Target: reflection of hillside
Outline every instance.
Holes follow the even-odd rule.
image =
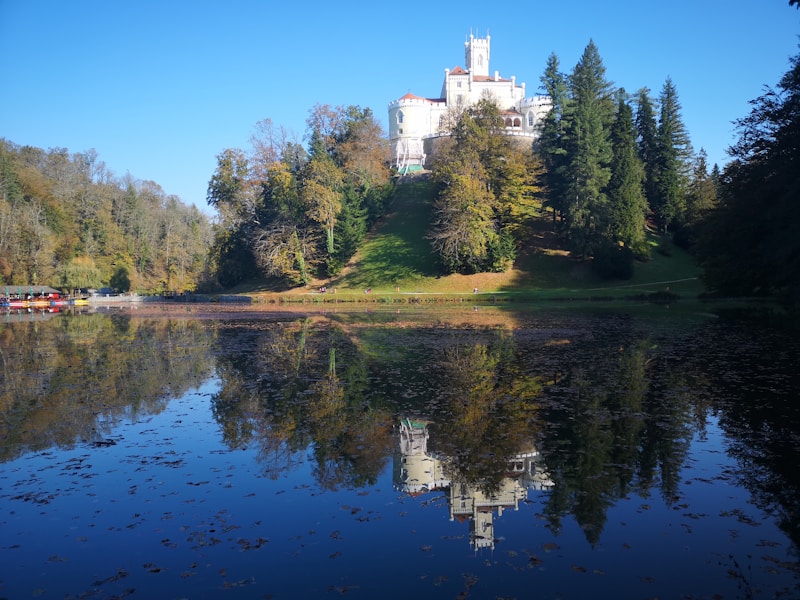
[[[3,442],[0,452],[0,460],[5,461],[28,451],[40,450],[54,445],[70,446],[80,441],[100,441],[121,418],[161,411],[167,398],[179,395],[198,384],[212,372],[212,363],[207,351],[212,330],[195,321],[163,320],[134,320],[122,315],[63,315],[58,319],[10,322],[0,327],[0,438]]]
[[[378,403],[371,404],[366,398],[369,388],[369,376],[365,358],[339,327],[311,318],[299,318],[281,322],[253,322],[233,321],[220,331],[216,343],[219,350],[217,373],[220,378],[220,389],[212,399],[212,412],[220,424],[225,442],[232,447],[256,446],[266,473],[272,478],[290,470],[310,450],[314,462],[313,476],[324,489],[336,489],[343,486],[362,485],[376,481],[390,454],[392,444],[390,417]]]
[[[681,358],[681,345],[673,345],[671,335],[651,341],[640,332],[636,321],[624,316],[541,318],[537,326],[525,329],[454,327],[444,325],[416,327],[398,318],[393,323],[364,312],[363,323],[348,313],[347,325],[338,323],[336,312],[329,317],[224,322],[215,341],[220,388],[211,406],[230,447],[257,446],[266,473],[275,478],[312,454],[314,477],[325,490],[376,481],[395,444],[391,424],[401,415],[425,415],[430,423],[404,421],[400,428],[401,457],[395,461],[395,481],[408,495],[448,489],[455,518],[462,505],[472,524],[484,519],[475,534],[491,526],[484,513],[514,508],[524,496],[519,489],[550,489],[544,511],[554,532],[560,531],[562,519],[572,515],[593,545],[600,539],[609,506],[633,492],[645,496],[657,487],[666,501],[674,501],[689,440],[697,424],[704,421],[703,410],[687,391],[698,385],[684,370],[671,364],[670,352]]]
[[[529,450],[514,454],[507,462],[507,470],[497,486],[488,491],[477,483],[467,481],[462,474],[455,471],[454,464],[447,456],[435,456],[428,453],[427,444],[430,436],[426,421],[403,418],[398,426],[399,436],[399,451],[394,464],[394,482],[397,489],[413,496],[417,496],[436,490],[447,491],[451,520],[470,522],[470,544],[476,550],[483,548],[493,548],[496,537],[494,533],[494,514],[500,517],[506,509],[518,510],[520,501],[526,500],[528,489],[538,491],[546,489],[553,485],[541,462],[540,454],[531,443]]]

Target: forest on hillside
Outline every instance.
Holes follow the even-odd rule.
[[[217,167],[209,182],[207,202],[218,211],[220,219],[212,251],[212,270],[221,286],[230,287],[254,277],[270,277],[288,286],[306,285],[314,278],[324,278],[337,274],[362,243],[368,230],[385,212],[392,197],[393,185],[389,163],[389,146],[385,135],[370,108],[317,105],[309,111],[305,146],[292,139],[286,131],[266,119],[257,124],[249,153],[237,148],[226,149],[217,156]]]
[[[530,226],[544,208],[552,213],[552,224],[575,258],[592,263],[602,277],[630,278],[636,262],[648,260],[651,248],[649,233],[662,235],[666,253],[672,240],[687,248],[694,246],[700,224],[718,204],[720,173],[716,165],[709,171],[704,150],[695,153],[683,122],[676,88],[669,79],[656,99],[645,88],[632,95],[609,84],[598,48],[591,41],[571,73],[562,73],[556,55],[550,57],[541,81],[553,104],[535,144],[524,147],[506,135],[499,107],[488,97],[471,106],[452,108],[440,126],[441,137],[429,165],[436,190],[432,218],[426,234],[440,274],[506,271],[521,251],[535,243]],[[366,233],[390,205],[393,190],[387,139],[368,108],[316,105],[309,113],[304,147],[268,119],[260,122],[250,150],[228,149],[220,154],[208,190],[208,201],[221,215],[212,253],[212,271],[224,288],[258,277],[270,277],[290,287],[337,275],[361,244]]]
[[[668,255],[674,243],[692,252],[704,271],[706,284],[716,293],[750,296],[777,296],[794,302],[800,290],[800,249],[798,245],[798,130],[800,126],[800,73],[796,56],[782,81],[752,102],[752,112],[738,121],[739,141],[730,150],[733,160],[722,169],[708,166],[704,150],[695,151],[683,122],[677,88],[668,78],[656,97],[647,88],[631,93],[610,84],[598,49],[591,40],[572,71],[562,73],[557,55],[550,55],[540,81],[554,104],[533,147],[521,148],[506,137],[499,110],[489,97],[449,115],[441,132],[449,135],[430,163],[436,194],[426,236],[442,274],[506,271],[522,250],[536,244],[527,225],[544,209],[551,213],[553,226],[575,259],[589,262],[601,276],[616,280],[632,277],[637,261],[648,261],[653,249]],[[208,202],[220,212],[221,225],[215,238],[212,271],[224,287],[255,277],[269,276],[289,287],[336,275],[359,247],[367,231],[391,205],[392,183],[386,140],[369,109],[318,105],[309,113],[306,147],[288,140],[285,130],[263,120],[250,153],[231,148],[221,153],[209,186]]]
[[[47,285],[65,290],[110,287],[118,291],[158,292],[168,290],[194,289],[205,277],[212,228],[209,218],[195,207],[184,204],[178,197],[165,194],[157,182],[136,180],[129,175],[118,177],[108,170],[95,151],[72,153],[63,148],[44,149],[18,145],[0,138],[0,285],[10,286]]]
[[[630,93],[609,83],[598,47],[590,40],[572,71],[563,72],[556,54],[549,56],[540,82],[553,103],[534,145],[522,148],[505,135],[499,109],[489,98],[449,114],[441,132],[448,135],[429,165],[436,194],[426,236],[440,274],[506,271],[521,252],[537,244],[529,226],[545,212],[573,259],[588,262],[603,278],[626,279],[655,250],[667,254],[674,243],[691,251],[703,269],[706,285],[716,293],[744,296],[776,296],[794,302],[800,293],[800,167],[800,55],[793,57],[784,78],[751,103],[752,111],[737,122],[738,140],[730,150],[732,160],[722,169],[707,164],[704,150],[695,151],[683,122],[677,88],[668,78],[657,96],[646,88]],[[157,183],[112,175],[94,151],[71,154],[63,148],[41,150],[0,139],[0,285],[50,285],[64,289],[109,286],[119,291],[220,290],[265,278],[284,290],[337,276],[362,245],[369,230],[390,212],[397,179],[391,168],[388,139],[369,108],[318,104],[310,110],[302,143],[268,118],[258,123],[249,149],[223,149],[208,185],[207,202],[218,213],[213,224],[200,210],[164,193]]]

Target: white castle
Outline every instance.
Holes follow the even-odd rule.
[[[449,135],[450,115],[455,114],[484,98],[492,99],[499,106],[508,135],[519,136],[522,142],[532,143],[538,134],[540,122],[552,106],[549,96],[525,97],[525,83],[518,85],[514,76],[509,79],[501,78],[497,70],[493,76],[489,76],[490,36],[478,39],[471,34],[465,44],[465,55],[466,69],[459,66],[446,70],[440,98],[424,98],[410,93],[389,104],[389,131],[393,163],[400,173],[421,170],[425,164],[426,156],[432,154],[436,138]]]

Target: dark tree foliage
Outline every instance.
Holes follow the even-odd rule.
[[[125,293],[130,291],[131,282],[130,281],[128,269],[123,266],[119,266],[109,280],[109,286],[117,292],[120,293]]]
[[[551,99],[552,108],[545,116],[539,138],[535,143],[535,149],[540,154],[544,169],[543,180],[546,204],[553,209],[553,225],[557,224],[558,215],[564,216],[567,210],[566,199],[567,164],[566,133],[568,129],[569,105],[567,78],[559,69],[559,59],[554,53],[548,58],[544,74],[541,78],[543,90]]]
[[[712,289],[722,293],[738,295],[780,295],[795,303],[800,295],[800,160],[800,54],[791,59],[789,71],[782,77],[776,89],[768,89],[762,96],[751,102],[751,113],[737,122],[739,139],[729,151],[734,160],[725,168],[722,178],[722,195],[720,208],[707,220],[698,253],[703,267],[705,280]]]
[[[574,106],[569,128],[567,145],[568,159],[566,170],[567,231],[571,248],[579,256],[590,256],[607,240],[608,208],[606,188],[610,178],[610,164],[612,153],[609,131],[613,116],[612,86],[605,78],[605,68],[596,45],[591,40],[568,80]]]
[[[636,126],[638,134],[639,156],[643,164],[645,176],[644,185],[645,196],[649,205],[653,202],[657,194],[656,188],[657,176],[657,140],[658,130],[653,100],[649,97],[650,90],[642,87],[637,94]]]
[[[685,198],[688,182],[688,174],[691,156],[691,145],[680,113],[681,109],[676,87],[669,77],[663,87],[659,98],[660,114],[656,141],[655,172],[655,184],[651,191],[654,195],[648,198],[658,230],[665,234],[670,226],[678,226],[683,223],[685,215]]]
[[[643,190],[644,171],[638,155],[635,128],[632,109],[621,89],[619,97],[616,117],[611,129],[611,138],[613,154],[611,165],[611,177],[608,187],[608,193],[610,208],[610,227],[611,241],[616,245],[620,244],[640,258],[647,258],[647,248],[645,234],[645,217],[647,208]]]

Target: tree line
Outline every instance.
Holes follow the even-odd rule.
[[[609,275],[630,276],[634,259],[647,260],[649,256],[648,231],[664,235],[671,233],[677,242],[689,246],[692,229],[717,202],[718,166],[709,174],[705,151],[695,154],[681,116],[681,108],[675,84],[667,78],[656,100],[646,87],[631,95],[621,88],[614,88],[605,75],[605,68],[596,45],[591,40],[569,76],[561,72],[556,54],[549,56],[541,82],[553,101],[553,109],[546,117],[537,146],[545,166],[546,203],[552,210],[554,226],[567,238],[569,249],[578,257],[593,257],[596,265]]]
[[[709,286],[715,291],[738,296],[758,295],[777,297],[793,305],[800,299],[800,163],[800,53],[790,58],[790,68],[782,77],[775,88],[768,87],[763,95],[751,101],[751,113],[737,121],[738,140],[729,150],[733,159],[726,167],[722,175],[722,192],[719,206],[703,223],[697,246],[697,255]]]
[[[156,182],[137,180],[129,174],[119,178],[107,169],[94,150],[72,153],[62,147],[45,150],[0,139],[0,286],[47,285],[67,290],[109,286],[120,292],[132,290],[142,292],[192,289],[204,278],[211,227],[208,217],[195,207],[185,205],[177,196],[167,195]]]
[[[668,77],[656,98],[645,87],[632,94],[609,83],[598,48],[591,40],[573,70],[565,74],[555,53],[548,58],[540,83],[553,102],[534,145],[525,147],[506,135],[499,109],[488,96],[472,107],[452,112],[431,165],[436,194],[427,235],[442,274],[506,271],[532,239],[530,226],[544,208],[572,256],[590,261],[603,277],[630,278],[636,261],[648,260],[655,239],[665,253],[673,242],[694,252],[711,291],[740,295],[776,295],[795,300],[799,290],[797,129],[800,116],[798,56],[776,87],[752,102],[752,113],[738,121],[739,139],[729,151],[733,159],[721,172],[716,164],[710,171],[704,150],[695,153],[682,120],[677,88]],[[255,278],[271,278],[292,287],[337,275],[360,246],[368,231],[389,208],[395,191],[387,138],[369,107],[316,105],[310,111],[302,141],[267,119],[257,124],[249,149],[228,148],[219,154],[206,199],[218,214],[213,224],[199,210],[165,194],[155,182],[115,177],[93,151],[71,154],[64,148],[43,150],[0,139],[0,285],[54,284],[67,289],[110,286],[118,290],[225,289]]]
[[[219,285],[226,288],[256,277],[272,277],[292,286],[308,284],[315,277],[328,277],[338,273],[362,242],[369,227],[382,215],[392,196],[388,143],[370,108],[317,105],[309,111],[306,135],[307,147],[268,118],[258,123],[248,151],[236,148],[226,149],[217,156],[217,167],[209,182],[207,202],[220,213],[211,254],[212,270]]]
[[[445,272],[504,270],[514,259],[516,250],[528,243],[525,222],[539,201],[552,212],[552,222],[574,257],[590,259],[602,276],[622,278],[631,277],[636,260],[648,260],[653,240],[660,240],[659,250],[667,254],[672,242],[690,251],[702,268],[703,279],[711,292],[724,295],[777,297],[793,305],[800,297],[800,167],[800,54],[790,58],[790,68],[775,86],[753,101],[751,113],[737,121],[738,139],[728,151],[732,159],[721,172],[716,164],[709,170],[705,150],[695,153],[683,122],[676,86],[668,77],[656,99],[645,87],[632,95],[608,82],[598,49],[591,40],[569,75],[562,72],[556,54],[549,56],[541,81],[554,106],[544,120],[539,137],[530,152],[512,148],[502,134],[502,122],[496,108],[483,100],[456,117],[451,144],[433,165],[438,192],[431,241]]]
[[[668,78],[657,100],[645,88],[632,95],[609,84],[597,47],[591,41],[571,74],[561,73],[557,56],[551,54],[541,81],[553,104],[535,144],[525,146],[506,134],[499,108],[490,97],[449,114],[431,164],[436,194],[427,236],[442,273],[471,273],[508,270],[522,248],[531,243],[530,225],[543,205],[552,211],[553,225],[575,257],[590,259],[606,277],[632,276],[634,260],[649,259],[648,231],[674,234],[686,247],[693,243],[694,227],[717,202],[718,168],[709,173],[704,150],[695,155],[682,120],[676,87]],[[383,214],[393,194],[387,142],[370,109],[316,105],[307,120],[306,148],[268,120],[260,122],[249,152],[229,148],[217,156],[217,168],[209,183],[207,201],[221,215],[212,252],[213,270],[221,287],[228,287],[257,276],[276,277],[291,286],[308,284],[312,279],[336,275],[360,245],[368,228]]]

